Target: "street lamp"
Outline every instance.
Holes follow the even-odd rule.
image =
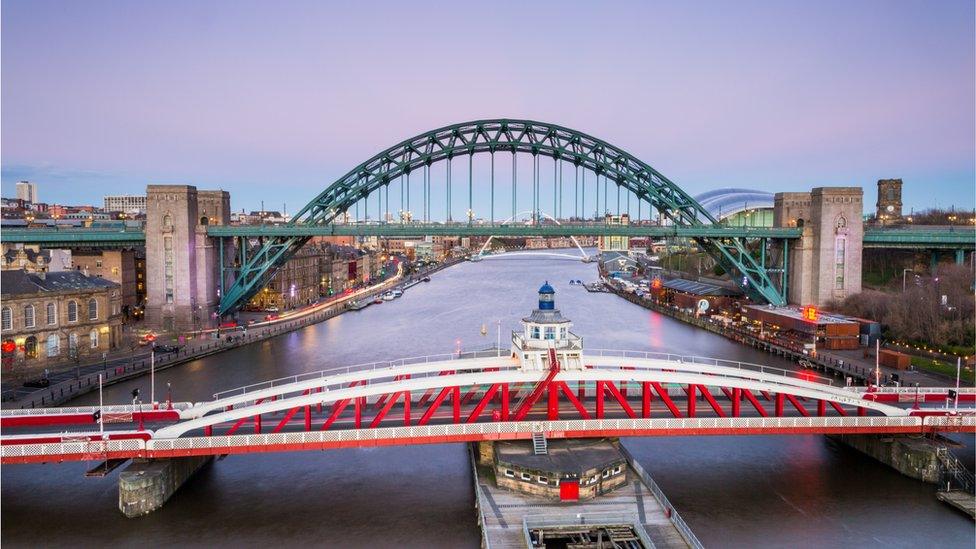
[[[904,269],[903,270],[903,294],[906,290],[906,276],[907,272],[915,272],[911,269],[906,269],[908,268]]]

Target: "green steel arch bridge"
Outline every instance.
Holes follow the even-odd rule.
[[[724,226],[686,192],[648,164],[608,142],[562,126],[529,120],[493,119],[450,125],[404,140],[359,164],[316,196],[285,224],[274,226],[208,226],[207,233],[214,238],[236,238],[242,242],[238,273],[232,286],[221,292],[220,315],[231,313],[257,293],[276,271],[313,236],[560,236],[615,235],[689,238],[708,254],[753,298],[778,305],[786,304],[786,253],[779,253],[780,265],[769,265],[766,252],[769,241],[779,241],[781,250],[788,250],[789,242],[801,237],[801,229]],[[71,247],[123,247],[144,244],[145,232],[136,230],[74,229],[67,230],[5,229],[2,241]],[[972,250],[975,241],[972,230],[865,228],[864,247]],[[495,224],[496,211],[516,213],[527,189],[519,186],[517,165],[520,156],[528,156],[532,166],[531,193],[532,223]],[[489,222],[475,222],[474,155],[490,156]],[[589,197],[597,213],[630,213],[634,201],[638,218],[665,218],[667,225],[583,223]],[[466,220],[454,221],[451,213],[457,203],[453,195],[452,162],[467,160],[466,201]],[[434,221],[431,172],[434,164],[445,164],[445,201],[443,222]],[[572,193],[573,221],[551,225],[540,221],[551,191],[552,215],[564,219],[565,189]],[[411,174],[422,175],[422,216],[414,221],[410,203]],[[502,182],[496,181],[496,156],[510,156],[511,176]],[[543,190],[541,156],[552,160],[552,185]],[[390,222],[390,187],[400,194],[398,220]],[[563,171],[566,167],[573,169],[572,181],[564,187]],[[388,221],[369,221],[371,202],[378,217]]]

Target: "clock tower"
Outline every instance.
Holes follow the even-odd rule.
[[[902,216],[902,179],[882,179],[877,182],[878,189],[877,208],[876,216],[878,221],[882,223],[900,221]]]

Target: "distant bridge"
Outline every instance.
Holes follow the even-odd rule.
[[[607,226],[602,223],[573,223],[533,225],[518,223],[509,224],[425,223],[363,223],[357,224],[305,225],[249,225],[209,226],[206,231],[211,237],[241,238],[340,236],[418,237],[425,236],[483,236],[516,237],[623,236],[661,238],[754,238],[799,239],[803,230],[796,228],[759,227],[738,227],[719,225],[681,226],[634,225],[624,226]],[[141,246],[145,244],[145,232],[141,230],[123,230],[76,228],[53,229],[31,228],[4,228],[1,240],[6,243],[34,244],[46,247],[92,247],[103,248]],[[976,233],[971,227],[927,227],[911,228],[889,227],[865,227],[863,243],[868,248],[970,250],[976,249]]]
[[[313,450],[352,447],[525,439],[540,431],[550,438],[590,437],[850,433],[893,433],[976,432],[976,416],[925,405],[947,402],[949,388],[867,391],[837,386],[809,371],[792,372],[753,364],[643,352],[595,351],[583,356],[583,370],[563,370],[550,353],[551,370],[522,370],[516,360],[493,352],[472,358],[424,357],[298,375],[223,392],[204,403],[151,406],[117,406],[105,408],[100,425],[93,416],[98,407],[0,411],[0,463],[54,462]],[[963,388],[961,401],[976,401],[976,391]]]

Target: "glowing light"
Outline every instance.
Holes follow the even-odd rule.
[[[803,319],[811,321],[816,321],[818,317],[818,312],[816,308],[812,306],[808,306],[803,309]]]

